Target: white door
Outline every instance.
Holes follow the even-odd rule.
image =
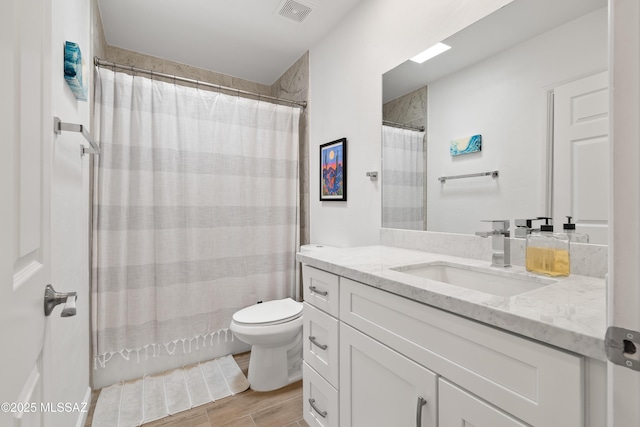
[[[340,327],[340,426],[359,427],[384,426],[417,426],[419,421],[421,427],[435,427],[437,423],[437,375],[391,349],[341,322]]]
[[[3,0],[0,18],[0,133],[0,253],[0,339],[2,343],[0,354],[0,405],[0,426],[42,426],[45,415],[41,410],[43,375],[43,344],[47,333],[43,305],[44,288],[50,278],[49,257],[49,187],[50,183],[49,156],[52,134],[52,119],[50,113],[50,6],[46,0]]]
[[[608,323],[626,329],[640,332],[640,117],[640,2],[636,0],[610,0],[610,45],[613,61],[611,68],[613,93],[611,114],[612,202],[610,214],[612,231],[609,244]],[[607,407],[608,427],[640,426],[640,373],[629,368],[608,363],[608,403]],[[635,353],[627,355],[637,367],[640,362],[640,338],[634,333]]]
[[[589,243],[607,244],[608,228],[609,182],[609,105],[608,71],[577,80],[554,89],[554,209],[553,216],[556,231],[562,231],[562,224],[566,222],[566,216],[572,216],[576,224],[576,232],[589,234]]]

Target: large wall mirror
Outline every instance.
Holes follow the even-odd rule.
[[[607,0],[515,0],[508,5],[443,41],[450,49],[420,64],[409,59],[383,75],[382,227],[471,234],[487,228],[480,220],[507,219],[513,220],[552,215],[556,231],[561,231],[567,216],[572,216],[579,232],[588,234],[590,243],[606,244],[609,178],[608,149]],[[481,150],[453,156],[451,141],[458,141],[458,151],[464,151],[466,140],[475,135],[481,135]]]

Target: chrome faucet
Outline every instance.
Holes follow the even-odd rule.
[[[510,267],[510,243],[508,238],[510,234],[509,230],[510,224],[509,220],[483,220],[482,222],[492,222],[492,231],[483,232],[476,232],[475,234],[481,237],[486,238],[490,236],[492,237],[492,247],[493,251],[492,256],[492,266],[501,267]]]

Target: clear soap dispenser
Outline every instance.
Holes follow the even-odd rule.
[[[560,276],[569,276],[570,272],[570,241],[568,235],[564,233],[553,233],[552,219],[548,217],[537,217],[546,221],[540,228],[540,232],[531,233],[527,236],[526,243],[526,269],[531,272],[542,274],[555,277]]]
[[[589,235],[582,233],[576,233],[576,224],[572,222],[572,216],[567,216],[567,223],[563,224],[563,231],[568,237],[571,242],[578,243],[589,243]]]

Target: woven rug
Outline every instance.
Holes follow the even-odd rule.
[[[97,401],[92,422],[92,427],[128,427],[140,425],[242,392],[249,388],[249,383],[232,356],[224,357],[149,376],[139,379],[116,384],[102,389]]]

